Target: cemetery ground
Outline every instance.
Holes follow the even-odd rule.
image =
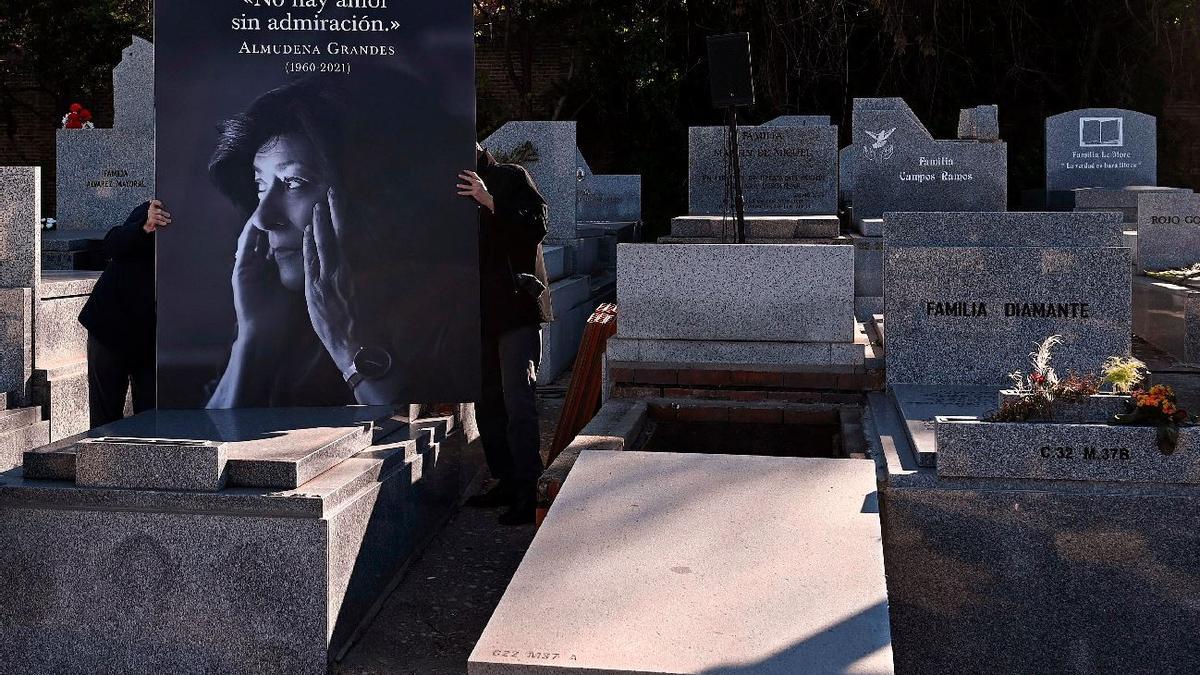
[[[533,526],[503,527],[497,524],[497,510],[463,509],[456,513],[407,570],[397,587],[387,598],[379,612],[344,658],[330,669],[334,675],[460,675],[469,656],[537,531]],[[539,409],[543,457],[548,454],[562,407],[564,392],[572,374],[568,371],[552,384],[539,388]]]

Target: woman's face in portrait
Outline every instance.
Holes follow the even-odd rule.
[[[314,206],[326,198],[330,186],[327,177],[322,173],[315,148],[308,139],[296,134],[283,134],[268,141],[258,150],[253,163],[254,175],[259,203],[251,218],[253,225],[267,234],[271,258],[276,262],[282,284],[291,291],[303,291],[305,278],[303,246],[304,232],[312,223]]]

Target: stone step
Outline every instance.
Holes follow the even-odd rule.
[[[51,440],[55,441],[87,431],[90,427],[90,410],[87,357],[82,360],[75,360],[35,370],[31,381],[32,402],[43,407],[51,424]]]
[[[801,239],[795,238],[748,238],[746,243],[757,245],[846,245],[852,242],[844,237],[832,238]],[[725,238],[717,237],[687,237],[665,236],[658,239],[658,244],[681,245],[693,244],[698,245],[724,244],[732,245],[735,238],[731,235]]]
[[[32,424],[17,427],[7,431],[0,431],[0,472],[4,472],[22,465],[23,455],[28,451],[44,446],[50,442],[49,432],[50,428],[49,421],[36,421]]]
[[[29,408],[20,408],[0,411],[0,434],[4,434],[9,432],[41,422],[41,409],[37,407],[31,407]]]
[[[39,368],[51,369],[86,360],[87,350],[87,331],[77,320],[101,273],[95,272],[44,271],[42,275],[41,296],[35,343],[35,362]]]
[[[556,315],[561,312],[566,312],[575,308],[588,301],[591,295],[591,280],[589,276],[578,275],[552,283],[550,290],[553,307]]]
[[[787,239],[834,238],[840,234],[840,221],[836,215],[821,215],[819,216],[746,216],[745,221],[745,230],[747,238],[760,239]],[[734,237],[736,225],[733,219],[719,216],[685,216],[672,219],[671,234],[675,237]]]

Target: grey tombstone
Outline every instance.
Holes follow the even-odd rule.
[[[1029,352],[1051,335],[1065,338],[1055,362],[1060,372],[1097,372],[1108,357],[1126,355],[1131,352],[1131,251],[1124,246],[1120,218],[1115,214],[993,213],[898,213],[886,215],[886,248],[884,262],[884,288],[887,322],[887,374],[891,384],[948,384],[978,386],[1003,386],[1008,373],[1027,366]]]
[[[155,126],[153,113],[154,87],[154,45],[142,38],[134,37],[132,44],[124,49],[122,61],[114,68],[113,75],[114,107],[114,128],[131,131],[139,130],[153,132]]]
[[[885,212],[918,211],[965,212],[1004,211],[1007,207],[1007,144],[1003,142],[964,140],[936,140],[901,98],[882,99],[854,99],[854,186],[872,186],[870,190],[855,191],[853,203],[855,222],[880,219]]]
[[[1144,193],[1139,196],[1138,223],[1138,267],[1147,271],[1161,271],[1186,268],[1200,263],[1200,195],[1180,192],[1176,193]]]
[[[1046,122],[1045,154],[1047,191],[1063,191],[1081,188],[1107,188],[1116,189],[1132,186],[1152,186],[1157,184],[1157,122],[1154,116],[1122,109],[1092,108],[1065,113],[1048,118]]]
[[[739,127],[741,168],[747,215],[828,215],[838,213],[838,162],[837,127],[826,125],[813,126]],[[729,131],[723,127],[695,127],[689,133],[689,215],[721,215],[732,212],[732,200],[727,198],[726,143]]]
[[[41,173],[39,167],[0,167],[0,400],[7,393],[14,393],[19,401],[25,401],[34,361],[33,332],[41,282],[40,221],[41,217]]]
[[[641,218],[642,196],[642,183],[641,176],[633,175],[593,175],[584,176],[579,182],[577,201],[577,221],[582,222],[639,222]]]
[[[550,217],[548,240],[565,241],[576,238],[576,215],[579,172],[586,164],[580,165],[580,156],[576,143],[576,123],[552,121],[516,121],[507,123],[481,143],[502,161],[512,158],[514,153],[523,148],[532,149],[534,160],[526,152],[523,164],[548,202]]]
[[[849,146],[839,151],[839,173],[841,202],[849,207],[853,201],[853,196],[856,150],[855,146]]]
[[[58,129],[57,134],[57,226],[60,230],[101,232],[124,221],[133,209],[153,197],[155,190],[153,104],[153,46],[135,37],[133,44],[124,50],[122,62],[113,71],[115,122],[113,129]]]

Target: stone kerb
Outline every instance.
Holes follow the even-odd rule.
[[[887,215],[884,287],[888,337],[887,368],[889,384],[930,384],[1002,387],[1011,371],[1027,361],[1031,348],[1053,334],[1065,339],[1055,363],[1062,372],[1098,372],[1107,357],[1131,353],[1132,293],[1131,250],[1121,247],[1119,216],[1111,214],[991,214],[908,213]]]
[[[1200,429],[1181,429],[1179,445],[1173,453],[1165,454],[1158,448],[1156,428],[1113,426],[1094,424],[1018,424],[983,422],[974,418],[939,417],[936,422],[938,476],[958,478],[1010,478],[1054,480],[1200,484]]]

